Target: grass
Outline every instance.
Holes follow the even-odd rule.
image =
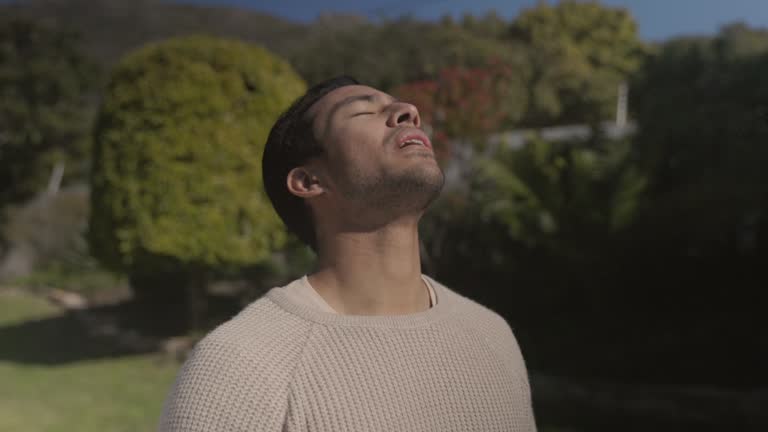
[[[46,288],[53,287],[76,292],[87,296],[102,291],[107,287],[111,288],[126,284],[125,278],[103,269],[93,262],[87,261],[67,264],[63,263],[52,263],[43,268],[36,269],[30,274],[12,281],[13,285],[35,292],[45,291]]]
[[[64,316],[44,299],[28,294],[7,292],[0,289],[0,432],[148,432],[156,429],[163,402],[178,369],[178,365],[155,354],[137,355],[115,355],[102,341],[90,339],[76,323]],[[577,430],[538,425],[541,432],[573,432]]]
[[[93,347],[83,350],[84,355],[76,355],[82,344],[99,344],[83,333],[43,299],[28,295],[0,291],[0,392],[0,432],[137,431],[151,431],[155,430],[165,396],[178,370],[178,365],[154,354],[136,355],[112,355],[108,350],[99,355],[93,355]],[[63,356],[61,351],[67,349],[74,351]],[[69,346],[62,346],[61,340],[66,340]]]

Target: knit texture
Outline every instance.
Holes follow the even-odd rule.
[[[425,311],[403,315],[375,316],[343,315],[324,312],[293,301],[282,289],[274,288],[200,341],[181,370],[163,408],[159,431],[248,431],[305,432],[382,431],[535,431],[527,372],[516,340],[506,321],[493,311],[430,279],[438,303]]]

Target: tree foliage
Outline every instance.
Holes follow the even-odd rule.
[[[483,37],[498,39],[502,38],[507,30],[508,24],[494,9],[481,16],[477,16],[467,13],[463,15],[459,25],[464,29],[473,34]],[[451,21],[447,21],[449,24]]]
[[[441,159],[449,158],[454,146],[457,142],[472,143],[481,148],[489,134],[495,133],[505,126],[513,125],[522,118],[525,105],[525,76],[516,68],[509,64],[493,59],[483,67],[469,68],[455,66],[443,69],[434,80],[417,81],[399,86],[392,90],[393,95],[418,107],[422,121],[433,131],[433,141]]]
[[[78,38],[73,32],[56,30],[32,21],[20,20],[0,20],[0,206],[27,198],[42,189],[55,161],[70,161],[69,170],[82,176],[82,162],[87,153],[87,136],[92,110],[88,100],[96,77],[95,67],[77,49]]]
[[[195,4],[191,2],[172,2],[161,0],[136,0],[128,2],[121,0],[25,0],[21,1],[0,1],[0,16],[19,18],[46,22],[61,28],[77,29],[82,36],[80,47],[89,57],[98,60],[106,68],[110,67],[127,53],[148,43],[169,38],[203,33],[212,36],[236,39],[261,45],[278,54],[283,54],[286,47],[302,42],[306,35],[306,25],[290,21],[246,8],[236,8],[211,4]]]
[[[256,13],[144,0],[135,3],[116,0],[32,0],[0,7],[3,14],[53,17],[86,33],[85,48],[109,65],[127,50],[153,40],[196,31],[260,42],[289,60],[306,80],[313,83],[346,72],[418,106],[445,158],[469,154],[459,172],[464,188],[447,188],[421,225],[427,272],[499,311],[512,323],[533,367],[561,374],[600,376],[647,382],[754,385],[765,382],[765,344],[759,332],[748,332],[763,314],[765,277],[764,264],[768,251],[768,180],[766,176],[768,129],[768,33],[738,23],[724,27],[718,36],[678,39],[649,48],[638,39],[636,24],[627,11],[582,1],[540,2],[509,22],[494,14],[424,22],[408,18],[372,22],[359,16],[327,15],[310,24],[292,23]],[[257,262],[281,243],[284,235],[260,189],[260,145],[279,108],[304,88],[282,62],[243,46],[201,38],[153,45],[129,56],[118,67],[104,99],[96,140],[91,247],[107,264],[131,273],[133,286],[173,287],[201,280],[190,268],[234,269]],[[27,129],[45,131],[79,125],[78,97],[71,71],[81,70],[64,60],[72,45],[49,36],[0,45],[2,93],[0,140],[24,135],[17,126],[18,113],[51,112],[35,118],[55,125]],[[545,142],[532,133],[525,147],[486,154],[486,136],[503,129],[601,121],[612,117],[618,83],[632,81],[630,109],[640,128],[630,143],[597,137],[588,142]],[[18,101],[49,101],[30,91],[49,86],[69,96],[37,112]],[[37,159],[23,155],[50,154],[48,144],[15,156],[13,169]],[[165,296],[160,313],[179,302],[179,292],[158,288]],[[271,273],[286,279],[298,269],[292,262]],[[252,279],[263,278],[259,265],[247,268]],[[726,349],[712,350],[712,340],[725,341]],[[41,49],[17,50],[39,40]],[[451,143],[471,152],[452,152]],[[7,158],[7,146],[0,148],[0,159]],[[25,172],[47,172],[30,166]]]
[[[640,127],[635,153],[653,179],[652,187],[655,205],[647,212],[659,221],[658,225],[675,234],[668,240],[677,239],[679,251],[692,250],[706,254],[722,251],[724,247],[740,249],[745,238],[755,238],[757,219],[765,218],[768,183],[764,168],[768,160],[768,87],[764,78],[768,72],[768,33],[748,29],[742,26],[728,26],[717,37],[708,39],[678,39],[665,44],[648,62],[634,86],[636,114]],[[743,245],[748,251],[754,241],[746,241]]]
[[[519,41],[527,47],[528,61],[532,69],[532,79],[529,84],[530,94],[526,120],[528,124],[551,124],[556,120],[560,122],[592,122],[609,118],[615,104],[617,86],[640,66],[646,49],[639,38],[635,21],[627,10],[603,6],[597,2],[579,2],[571,0],[564,0],[553,6],[543,3],[520,13],[511,24],[507,36],[511,40]]]
[[[768,54],[760,49],[762,32],[730,26],[715,38],[686,38],[666,43],[644,64],[633,87],[633,104],[640,131],[631,143],[607,143],[598,146],[530,141],[524,148],[480,162],[468,200],[462,203],[466,219],[452,224],[443,238],[444,279],[463,280],[461,269],[470,266],[495,289],[475,288],[484,285],[475,279],[467,282],[490,304],[505,304],[510,317],[531,333],[529,359],[541,369],[555,368],[566,374],[610,377],[671,383],[702,383],[752,386],[766,381],[761,364],[767,353],[761,340],[743,329],[762,325],[765,278],[764,264],[768,251],[768,178],[763,167],[768,163],[768,118],[766,114]],[[712,352],[711,340],[736,341],[728,350]],[[556,358],[564,349],[573,352],[567,365]],[[728,373],[712,373],[727,364]],[[524,344],[528,337],[525,331],[520,336]]]
[[[277,117],[305,89],[304,84],[287,63],[260,48],[239,42],[202,37],[187,37],[149,45],[129,55],[116,67],[105,95],[96,129],[93,168],[90,243],[95,254],[110,267],[133,273],[151,272],[158,267],[206,268],[252,264],[264,259],[284,242],[285,232],[263,191],[261,176],[261,156],[268,132]]]
[[[503,151],[492,158],[478,158],[476,172],[472,184],[472,206],[478,210],[481,219],[506,225],[508,240],[548,249],[554,253],[573,253],[574,257],[583,256],[595,239],[607,237],[631,223],[638,208],[647,180],[630,161],[629,142],[605,142],[597,149],[571,142],[553,143],[534,138],[523,148]]]
[[[326,21],[317,23],[310,29],[311,35],[303,45],[289,54],[289,58],[304,78],[312,84],[335,75],[346,74],[354,76],[375,87],[388,91],[399,84],[436,78],[440,71],[450,66],[478,67],[484,65],[492,58],[507,59],[515,55],[500,40],[476,35],[457,26],[444,26],[403,18],[378,24],[338,16],[346,25],[340,25],[334,20],[332,25]]]

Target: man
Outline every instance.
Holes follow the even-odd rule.
[[[161,431],[388,431],[535,431],[527,372],[512,330],[501,316],[421,274],[417,223],[431,201],[440,193],[444,179],[415,107],[344,76],[314,86],[275,123],[265,147],[263,166],[264,186],[275,208],[290,229],[318,253],[317,271],[282,287],[276,287],[200,341],[182,369],[164,408]]]

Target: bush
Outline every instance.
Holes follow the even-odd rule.
[[[305,90],[305,85],[287,63],[261,48],[240,42],[198,36],[173,39],[145,47],[129,55],[117,65],[106,92],[95,129],[89,242],[96,257],[111,269],[127,272],[133,282],[159,279],[162,283],[148,282],[145,289],[133,283],[136,296],[155,293],[168,305],[177,305],[163,289],[187,290],[188,310],[201,310],[206,281],[214,269],[251,266],[264,261],[285,243],[286,233],[263,190],[261,167],[262,151],[270,128],[281,112]],[[190,325],[195,326],[200,317],[198,312],[190,312]]]
[[[117,66],[105,95],[96,129],[92,182],[93,190],[89,240],[95,255],[111,268],[130,271],[147,271],[161,263],[208,268],[223,265],[246,265],[261,261],[284,243],[285,233],[263,190],[261,179],[261,154],[271,125],[290,102],[304,91],[304,84],[286,63],[261,48],[238,42],[202,37],[188,37],[152,44],[128,56]]]

